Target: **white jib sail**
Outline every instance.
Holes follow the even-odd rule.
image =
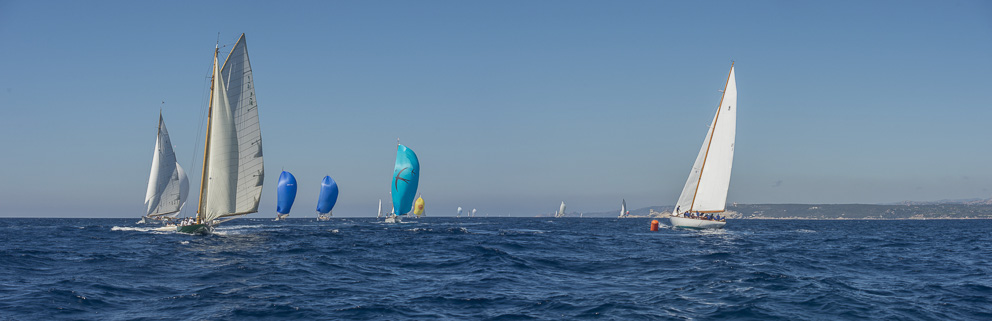
[[[205,197],[203,208],[200,212],[201,220],[208,223],[215,219],[229,214],[236,213],[236,190],[238,182],[238,161],[239,157],[237,132],[233,113],[227,98],[225,83],[215,55],[214,62],[214,86],[211,104],[210,122],[208,133],[208,147],[206,167],[204,171],[207,179],[206,186],[203,190]]]
[[[677,205],[680,212],[692,211],[709,212],[720,212],[725,210],[727,193],[729,189],[729,185],[733,159],[736,130],[737,93],[734,70],[732,66],[721,102],[707,133],[679,199]]]
[[[186,199],[189,187],[188,180],[184,172],[177,162],[168,132],[164,123],[164,118],[160,116],[155,149],[145,200],[146,216],[156,216],[176,213],[180,210]]]

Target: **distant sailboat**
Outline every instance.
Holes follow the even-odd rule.
[[[415,153],[410,148],[398,143],[396,159],[391,187],[391,193],[393,204],[393,209],[390,214],[386,219],[386,223],[398,223],[402,215],[406,215],[411,211],[419,183],[419,161]]]
[[[138,223],[147,223],[151,221],[158,221],[175,218],[185,203],[188,194],[189,186],[187,175],[177,161],[169,135],[165,125],[163,116],[160,112],[155,150],[153,157],[151,169],[145,200],[146,213]]]
[[[289,215],[297,193],[297,182],[294,175],[286,171],[282,171],[279,178],[277,186],[277,213],[276,221],[285,220]]]
[[[624,218],[629,217],[629,213],[626,209],[626,206],[625,199],[622,199],[622,205],[621,203],[620,213],[618,217],[619,218]]]
[[[476,209],[472,209],[470,216],[470,217],[474,217],[476,213]]]
[[[462,207],[458,207],[457,210],[456,218],[460,218],[460,216],[461,216],[463,212],[463,208]]]
[[[378,207],[377,216],[375,217],[380,218],[381,218],[382,214],[382,203],[381,199],[379,199],[379,203]]]
[[[562,202],[557,213],[555,215],[556,218],[560,218],[565,216],[565,212],[566,206],[564,202],[562,200]]]
[[[197,216],[192,222],[177,226],[177,231],[185,233],[210,233],[216,225],[241,216],[257,212],[264,179],[264,173],[260,129],[251,68],[244,34],[242,34],[221,68],[218,62],[218,49],[215,48],[213,75],[204,151]]]
[[[732,64],[720,104],[704,140],[685,185],[670,219],[672,226],[697,229],[722,228],[727,223],[717,214],[725,211],[733,160],[736,129],[737,93],[734,69]]]
[[[332,215],[332,210],[337,200],[339,192],[337,183],[329,176],[325,176],[321,183],[321,188],[319,193],[317,206],[316,210],[318,214],[317,219],[321,221],[328,221]],[[381,199],[380,201],[380,212],[381,210]]]
[[[425,203],[421,195],[416,201],[415,200],[413,214],[415,214],[418,218],[424,215],[425,205]]]

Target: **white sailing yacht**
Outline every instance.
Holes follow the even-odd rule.
[[[629,214],[626,209],[626,206],[625,199],[622,199],[622,205],[621,203],[620,213],[618,217],[619,218],[626,218]]]
[[[186,173],[177,161],[168,132],[164,123],[164,119],[160,110],[156,143],[145,200],[146,213],[137,224],[142,224],[165,219],[173,219],[177,216],[184,205],[188,195],[189,183]]]
[[[218,62],[218,48],[215,49],[210,105],[208,116],[206,138],[197,215],[194,223],[177,226],[177,231],[185,233],[209,233],[216,225],[241,216],[257,212],[264,179],[264,173],[260,129],[251,69],[244,34],[242,34],[222,66]]]
[[[560,218],[565,216],[565,212],[566,206],[563,200],[559,208],[558,212],[556,212],[555,217],[556,218]]]
[[[675,208],[670,218],[672,226],[697,229],[722,228],[726,223],[725,219],[713,219],[725,210],[733,160],[736,129],[737,93],[734,69],[732,64],[720,104],[703,142]]]
[[[382,203],[380,198],[379,201],[379,202],[377,214],[376,218],[381,218],[382,214]]]

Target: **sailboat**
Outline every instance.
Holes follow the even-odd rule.
[[[339,192],[337,183],[329,176],[325,176],[322,181],[318,198],[317,211],[318,215],[317,219],[320,221],[328,221],[332,215],[332,210],[338,197]],[[381,207],[381,199],[380,201],[380,209]]]
[[[560,218],[565,216],[565,212],[566,206],[563,200],[559,208],[558,212],[556,212],[555,217],[556,218]]]
[[[461,215],[463,211],[463,208],[462,207],[458,207],[457,210],[456,218],[460,218]]]
[[[675,208],[670,218],[672,226],[698,229],[721,228],[727,223],[718,213],[725,212],[733,159],[736,130],[737,94],[734,69],[732,64],[720,104],[703,142]]]
[[[425,203],[421,195],[416,201],[415,200],[413,214],[415,214],[418,218],[424,215],[424,211]]]
[[[382,214],[382,202],[380,198],[379,201],[379,202],[377,214],[376,218],[381,218]]]
[[[211,232],[216,225],[241,216],[257,212],[264,179],[264,173],[260,129],[252,75],[244,34],[242,34],[222,66],[218,62],[219,48],[215,47],[211,94],[209,108],[197,215],[191,223],[177,226],[177,231],[184,233],[201,234]]]
[[[410,149],[402,144],[398,144],[397,149],[397,154],[391,186],[391,193],[393,204],[393,209],[386,219],[386,223],[399,223],[402,215],[406,215],[411,211],[419,183],[419,161],[415,153]]]
[[[275,221],[284,220],[288,217],[295,199],[297,192],[297,182],[294,175],[286,171],[282,171],[277,184],[277,216]]]
[[[470,214],[470,217],[474,217],[476,213],[476,209],[473,208]]]
[[[142,224],[165,219],[173,219],[178,215],[188,196],[189,182],[185,172],[177,161],[165,123],[160,110],[156,143],[145,200],[146,213],[138,223]]]
[[[619,218],[625,218],[629,216],[629,212],[626,210],[626,206],[625,199],[622,199],[622,205],[621,203],[620,213],[618,217]]]

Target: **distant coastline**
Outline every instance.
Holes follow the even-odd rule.
[[[928,203],[906,202],[895,204],[735,204],[727,205],[727,210],[723,215],[731,219],[802,220],[919,220],[948,219],[992,219],[992,199],[981,199],[983,200],[950,201],[946,203]],[[631,211],[631,217],[650,218],[668,218],[675,206],[652,206]],[[601,212],[599,213],[586,213],[584,217],[616,217],[618,212]]]

